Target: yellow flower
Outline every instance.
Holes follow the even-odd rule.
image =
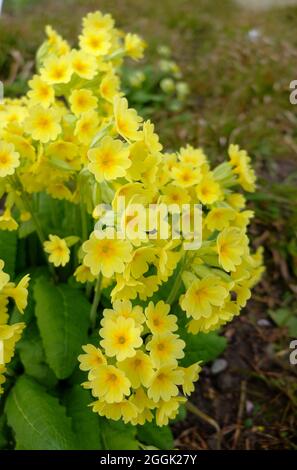
[[[60,57],[53,56],[48,57],[44,62],[43,67],[41,71],[41,79],[45,82],[50,85],[57,84],[65,84],[69,82],[71,78],[73,71],[71,64],[70,58],[70,54]]]
[[[211,331],[216,330],[227,322],[230,322],[234,316],[238,315],[239,309],[236,303],[228,300],[222,307],[214,307],[210,316],[206,318],[202,317],[197,320],[191,320],[188,325],[188,331],[193,334],[196,334],[200,332],[207,333]]]
[[[79,265],[81,266],[78,266],[74,273],[74,274],[76,281],[81,283],[92,282],[97,278],[91,273],[90,268],[84,265]]]
[[[90,384],[92,391],[93,396],[97,397],[107,403],[118,403],[124,400],[124,396],[130,395],[130,382],[123,372],[114,366],[110,365],[102,365],[97,368],[89,373]]]
[[[54,264],[55,267],[61,266],[65,266],[69,262],[70,256],[70,251],[65,240],[60,238],[55,235],[49,235],[49,241],[44,241],[44,248],[45,252],[49,254],[49,261]]]
[[[4,262],[1,258],[0,261],[0,293],[3,288],[9,281],[10,280],[10,276],[8,274],[3,271],[4,266]]]
[[[97,412],[100,416],[104,416],[109,419],[115,420],[116,421],[122,418],[125,424],[133,421],[137,417],[138,411],[136,406],[129,400],[126,399],[118,403],[107,404],[106,402],[98,401],[92,404],[92,408],[94,412]]]
[[[103,14],[99,11],[95,11],[97,12],[88,13],[83,19],[83,29],[100,30],[104,29],[106,30],[110,30],[112,29],[114,25],[114,21],[111,15],[109,14]]]
[[[109,33],[105,30],[99,30],[97,31],[93,29],[84,30],[83,34],[79,36],[79,44],[82,50],[88,53],[97,57],[105,55],[109,52],[111,45],[111,38]]]
[[[222,195],[221,189],[219,183],[215,181],[211,173],[206,174],[208,175],[203,176],[202,181],[200,182],[196,188],[196,193],[199,200],[202,204],[206,204],[207,205],[212,204],[220,199]]]
[[[188,145],[185,147],[180,149],[179,156],[181,162],[185,164],[190,164],[195,167],[199,167],[207,163],[207,159],[206,156],[201,148],[195,149],[190,145]]]
[[[5,177],[14,173],[16,168],[20,165],[20,157],[19,153],[15,152],[15,148],[13,144],[0,141],[0,177]]]
[[[11,210],[9,208],[5,209],[5,210],[1,216],[0,214],[0,230],[5,230],[12,231],[17,230],[18,226],[18,224],[11,214]]]
[[[184,375],[182,370],[176,369],[171,365],[162,367],[155,372],[148,389],[148,397],[152,399],[155,402],[159,402],[161,399],[165,401],[169,401],[173,397],[178,395],[178,385],[182,385]]]
[[[81,115],[80,119],[77,121],[75,129],[74,134],[82,144],[89,145],[94,137],[98,131],[100,121],[97,112],[91,110]]]
[[[70,60],[73,71],[75,73],[80,77],[88,80],[92,80],[95,76],[97,72],[97,65],[96,58],[92,55],[88,54],[84,51],[78,50],[72,50],[70,54]]]
[[[30,100],[31,105],[41,105],[46,108],[48,108],[54,102],[55,96],[54,90],[52,86],[42,80],[39,75],[34,75],[32,81],[31,79],[28,83],[31,89],[28,93]]]
[[[106,364],[107,362],[101,350],[90,344],[86,344],[88,345],[82,346],[82,348],[86,354],[82,354],[78,356],[78,359],[80,363],[80,369],[84,371],[88,371],[96,369],[100,366]]]
[[[184,375],[184,381],[182,386],[184,394],[189,396],[194,390],[195,389],[194,384],[198,379],[199,378],[199,374],[202,370],[199,362],[197,362],[186,368],[182,368]]]
[[[146,322],[148,327],[153,334],[164,334],[178,330],[177,321],[177,317],[174,315],[169,315],[170,306],[163,301],[159,301],[155,306],[153,302],[150,302],[148,306],[145,310],[145,313],[147,318]]]
[[[83,263],[90,268],[92,274],[96,276],[101,272],[107,278],[111,277],[116,273],[120,273],[124,272],[125,266],[131,259],[132,255],[131,254],[132,249],[131,245],[128,241],[109,238],[109,235],[105,233],[100,233],[100,234],[93,232],[88,240],[83,244],[82,249],[86,253]]]
[[[184,357],[184,352],[185,342],[180,339],[178,335],[169,332],[167,333],[153,335],[152,339],[147,343],[146,348],[150,353],[151,358],[153,362],[154,366],[159,367],[166,365],[177,365],[177,359],[180,359]]]
[[[234,227],[230,227],[225,229],[218,235],[217,240],[217,251],[219,255],[219,262],[226,272],[235,271],[237,264],[238,266],[241,262],[242,257],[247,249],[247,237],[241,229]]]
[[[105,136],[100,142],[100,146],[89,150],[88,155],[90,162],[88,166],[89,170],[94,174],[97,181],[101,183],[104,179],[111,180],[125,176],[127,168],[131,165],[131,161],[129,159],[129,150],[120,140],[111,138],[110,136]]]
[[[105,320],[103,328],[99,332],[103,340],[100,341],[100,345],[104,348],[105,352],[108,357],[113,357],[115,356],[118,361],[122,361],[127,358],[135,356],[135,349],[140,347],[142,345],[141,328],[135,325],[134,320],[120,316],[115,320]]]
[[[137,351],[133,357],[125,359],[124,361],[118,363],[117,366],[122,370],[123,370],[130,381],[133,388],[137,388],[142,385],[146,387],[149,385],[154,373],[154,371],[151,359],[148,355],[141,351]]]
[[[105,75],[101,81],[99,89],[100,93],[103,98],[111,103],[112,103],[115,97],[115,96],[119,95],[120,85],[120,81],[119,77],[115,74],[113,70],[111,70]]]
[[[132,275],[136,279],[137,279],[144,275],[148,271],[151,264],[153,264],[156,258],[156,253],[154,248],[150,247],[141,247],[134,250],[133,257],[127,269],[128,273]]]
[[[136,60],[143,58],[143,55],[146,44],[143,40],[141,40],[143,39],[136,34],[127,33],[125,37],[125,51],[128,56]]]
[[[205,220],[205,223],[208,229],[212,231],[216,230],[220,231],[229,226],[230,221],[234,220],[236,216],[236,212],[233,209],[225,207],[220,207],[216,208],[213,208],[208,214]]]
[[[251,192],[255,191],[255,187],[256,178],[254,170],[251,168],[250,163],[251,159],[250,158],[245,150],[240,150],[239,145],[230,144],[228,151],[231,163],[234,167],[234,173],[238,176],[240,185],[247,191]]]
[[[113,309],[104,309],[103,314],[103,318],[101,323],[103,327],[106,320],[111,320],[115,321],[119,316],[126,318],[130,318],[134,321],[137,326],[141,326],[145,321],[145,317],[143,313],[143,308],[137,305],[132,307],[132,303],[128,300],[116,300],[113,304]]]
[[[36,106],[32,108],[31,107],[29,115],[24,122],[24,126],[25,132],[31,135],[33,139],[41,142],[46,143],[57,138],[61,131],[60,120],[62,119],[58,111],[52,108],[50,109],[45,109],[40,106]]]
[[[141,139],[141,133],[138,131],[140,123],[142,122],[142,119],[137,113],[134,109],[129,109],[127,99],[116,96],[114,99],[114,114],[117,132],[126,139],[137,140]]]
[[[17,307],[20,312],[20,313],[24,313],[25,308],[27,307],[28,291],[28,287],[30,279],[30,274],[26,274],[21,280],[16,287],[14,283],[8,283],[4,288],[2,292],[2,294],[6,295],[7,297],[11,297],[15,302]]]
[[[92,110],[96,108],[98,103],[96,98],[90,90],[80,88],[82,89],[77,89],[73,90],[69,98],[69,102],[71,107],[72,112],[77,116]]]
[[[198,170],[194,168],[192,164],[188,164],[180,163],[179,165],[172,168],[172,176],[176,185],[182,187],[182,188],[186,188],[190,187],[199,183],[201,179],[201,174]]]
[[[4,373],[6,372],[5,364],[8,364],[11,360],[14,354],[16,344],[19,340],[25,327],[25,323],[18,323],[11,325],[0,325],[0,341],[3,347],[3,352],[4,364],[0,363],[0,394],[4,393],[3,392],[2,386],[5,381]]]
[[[187,204],[189,203],[191,199],[185,188],[182,188],[174,184],[169,184],[162,189],[163,194],[164,194],[161,199],[161,201],[165,204],[169,205],[173,205],[177,204],[178,206],[182,206],[183,204]],[[167,210],[170,210],[169,206]]]
[[[156,423],[159,427],[160,426],[168,425],[169,421],[170,420],[175,419],[177,415],[179,410],[180,404],[184,403],[187,401],[185,397],[174,397],[167,401],[161,401],[158,403],[158,407],[156,413]]]
[[[198,279],[193,282],[185,294],[181,299],[180,304],[182,309],[186,311],[187,316],[191,316],[195,319],[199,319],[201,317],[208,317],[211,315],[213,306],[222,306],[226,297],[228,296],[228,291],[220,279],[214,276],[208,276],[203,279]]]

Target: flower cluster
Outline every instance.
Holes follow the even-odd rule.
[[[168,424],[168,420],[176,417],[180,404],[186,401],[186,396],[180,396],[178,386],[182,386],[183,393],[188,396],[194,389],[193,382],[197,380],[201,369],[198,362],[187,368],[178,366],[178,360],[184,357],[185,342],[181,340],[176,332],[178,328],[176,316],[169,313],[171,307],[163,301],[155,303],[151,301],[145,309],[138,305],[134,306],[129,300],[116,300],[113,305],[113,309],[104,309],[101,323],[102,327],[99,332],[102,339],[100,342],[101,350],[90,344],[84,347],[85,354],[80,355],[81,369],[89,372],[89,381],[84,384],[85,388],[90,388],[94,397],[99,398],[92,405],[94,411],[98,412],[102,416],[116,420],[122,418],[125,423],[142,424],[153,419],[153,410],[155,410],[156,423],[160,426]]]
[[[17,285],[10,281],[10,276],[4,272],[4,262],[0,258],[0,395],[3,391],[2,386],[5,381],[4,375],[6,371],[6,366],[11,360],[14,355],[15,346],[21,337],[25,324],[21,323],[8,324],[9,315],[8,314],[8,305],[9,299],[13,299],[19,311],[23,313],[27,305],[28,290],[27,290],[30,278],[28,274],[24,276]]]
[[[246,304],[263,270],[261,249],[253,254],[250,249],[247,231],[253,212],[247,208],[242,190],[255,191],[255,176],[249,155],[236,145],[229,145],[229,160],[212,169],[204,150],[187,145],[177,152],[165,153],[153,124],[142,119],[123,95],[118,73],[125,55],[137,60],[143,56],[144,42],[136,35],[123,33],[115,29],[112,17],[96,12],[85,16],[78,49],[74,49],[49,26],[46,31],[48,37],[37,53],[38,73],[30,80],[28,95],[16,100],[6,99],[0,109],[0,196],[6,194],[4,211],[0,218],[0,229],[13,230],[31,221],[44,248],[50,268],[55,275],[55,267],[75,266],[73,274],[78,283],[86,284],[88,294],[94,290],[93,323],[99,322],[98,308],[101,289],[113,308],[105,309],[101,319],[100,344],[84,346],[85,354],[80,357],[81,368],[89,373],[87,385],[98,400],[92,405],[94,411],[111,419],[123,418],[125,422],[143,423],[155,414],[158,425],[165,424],[176,415],[186,396],[192,392],[200,370],[199,361],[187,368],[181,367],[185,346],[179,331],[178,316],[182,315],[189,333],[207,333],[232,320]],[[60,233],[46,233],[38,216],[41,192],[70,204],[75,216],[80,215],[80,227],[64,239]],[[202,244],[195,249],[186,251],[183,236],[176,238],[175,216],[184,204],[202,207]],[[161,237],[159,216],[155,208],[159,203],[167,204],[170,217],[166,219],[168,238]],[[26,278],[16,287],[4,282],[0,299],[22,292],[25,298]],[[111,203],[118,227],[126,233],[124,239],[108,221],[109,211],[97,206]],[[124,196],[126,207],[124,211],[118,210],[119,202]],[[194,215],[191,209],[187,216],[189,224],[193,224]],[[102,229],[89,232],[94,223],[101,224]],[[141,204],[142,210],[135,215],[134,203]],[[179,303],[182,312],[175,315]],[[155,221],[146,225],[147,219]]]

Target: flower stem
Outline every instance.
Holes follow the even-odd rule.
[[[102,274],[100,273],[97,279],[96,285],[95,288],[95,293],[91,309],[90,314],[90,320],[92,328],[94,328],[96,324],[96,319],[97,309],[100,301],[101,295],[101,288],[102,278]]]
[[[45,242],[46,238],[43,231],[42,227],[35,212],[33,208],[29,197],[25,190],[24,190],[21,182],[17,177],[16,180],[21,193],[24,205],[26,209],[30,214],[35,227],[36,232],[43,249],[43,243]],[[49,261],[47,255],[45,254],[50,273],[56,282],[57,278],[55,270],[53,266]]]
[[[221,433],[221,429],[218,423],[212,418],[198,408],[192,403],[189,400],[186,404],[186,408],[187,408],[189,412],[193,414],[202,420],[206,422],[216,430],[217,434],[218,441],[217,446],[218,450],[220,447]]]
[[[166,300],[167,304],[171,305],[175,302],[180,288],[182,283],[182,274],[185,268],[187,254],[185,254],[182,260],[178,271],[175,278],[171,291]]]

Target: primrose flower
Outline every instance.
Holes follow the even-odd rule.
[[[122,361],[117,364],[120,369],[124,371],[131,383],[132,387],[136,389],[142,385],[148,387],[153,376],[154,372],[153,364],[151,358],[141,350],[138,350],[135,355]]]
[[[138,140],[142,137],[139,131],[138,131],[140,123],[142,122],[142,119],[137,113],[134,109],[129,109],[127,99],[116,96],[114,100],[114,114],[117,132],[126,139]]]
[[[106,55],[109,51],[111,46],[111,38],[109,32],[104,29],[96,31],[96,30],[89,28],[84,30],[83,34],[79,36],[79,44],[82,50],[91,55],[98,57]]]
[[[61,117],[59,113],[56,109],[52,108],[46,109],[39,105],[30,109],[30,112],[24,123],[24,128],[26,133],[32,136],[34,140],[46,143],[50,141],[55,140],[60,133],[61,129],[60,123]]]
[[[108,357],[113,357],[115,356],[118,361],[122,361],[127,358],[135,356],[135,349],[139,348],[142,344],[141,332],[141,328],[135,325],[135,322],[130,318],[119,316],[116,320],[106,319],[100,332],[100,335],[103,339],[99,342]]]
[[[19,153],[15,151],[15,149],[14,145],[3,141],[0,141],[0,178],[5,177],[14,173],[16,168],[20,165],[20,157]]]
[[[132,248],[130,242],[109,237],[108,234],[100,233],[100,234],[93,232],[88,240],[83,244],[82,249],[86,254],[83,261],[86,266],[90,268],[92,274],[96,276],[101,272],[107,278],[112,276],[116,273],[120,273],[124,272],[125,266],[132,258]]]
[[[210,173],[203,176],[202,180],[200,182],[196,187],[196,193],[199,201],[203,204],[209,205],[214,203],[220,199],[222,194],[220,186],[218,182],[214,180],[213,176]]]
[[[45,82],[36,74],[28,83],[30,87],[30,91],[28,92],[28,96],[30,100],[31,106],[39,105],[44,106],[42,107],[47,108],[53,104],[55,97],[54,90],[52,86]]]
[[[71,78],[73,71],[70,59],[70,55],[64,55],[60,57],[51,56],[47,58],[44,62],[43,67],[40,72],[41,78],[43,81],[50,85],[57,84],[65,84],[69,82]]]
[[[94,174],[97,181],[101,182],[105,180],[111,180],[125,176],[127,168],[132,164],[129,158],[129,150],[120,140],[105,136],[99,144],[101,145],[88,151],[88,157],[90,162],[88,166],[89,170]]]
[[[107,403],[117,403],[121,402],[124,398],[124,396],[128,396],[130,393],[130,389],[131,385],[129,379],[125,376],[124,372],[112,365],[104,365],[99,366],[96,370],[89,373],[89,377],[91,380],[91,387],[93,396],[97,397]]]
[[[147,318],[146,322],[148,327],[153,334],[165,334],[168,332],[173,332],[178,329],[177,322],[177,317],[174,315],[169,315],[170,305],[164,303],[164,301],[159,301],[155,306],[153,302],[149,303],[147,308],[145,309],[145,313]]]
[[[80,363],[80,369],[84,371],[88,371],[95,370],[100,366],[108,363],[107,362],[107,361],[103,354],[101,350],[90,344],[89,344],[82,347],[86,354],[81,354],[78,358],[78,359]]]
[[[70,63],[74,73],[80,77],[87,80],[92,80],[95,76],[97,72],[97,65],[96,58],[92,55],[88,54],[84,51],[78,50],[73,49],[71,52],[69,57]]]
[[[157,334],[153,335],[152,339],[147,343],[146,348],[150,352],[150,356],[152,360],[155,367],[172,364],[173,365],[177,365],[178,361],[176,360],[184,358],[184,352],[185,342],[180,339],[178,335],[171,333],[164,333],[162,334]]]
[[[242,255],[246,252],[247,246],[247,238],[243,231],[238,228],[234,227],[230,227],[225,229],[218,235],[217,240],[217,249],[219,256],[219,262],[227,272],[231,271],[235,271],[237,265],[241,264]]]
[[[78,116],[84,113],[92,110],[96,108],[98,103],[97,99],[90,90],[86,89],[81,89],[77,90],[74,90],[71,94],[69,98],[69,104],[70,102],[72,112],[77,116]]]
[[[222,306],[226,297],[227,297],[229,292],[220,279],[214,276],[209,276],[203,279],[198,279],[193,282],[179,303],[184,311],[185,310],[188,317],[192,316],[195,320],[201,317],[209,317],[212,312],[213,306]]]
[[[127,33],[125,37],[125,50],[128,56],[136,60],[143,58],[143,55],[146,44],[143,40],[141,40],[143,39],[136,34]]]
[[[161,399],[165,401],[169,401],[173,397],[178,396],[178,385],[182,385],[184,379],[184,375],[183,371],[175,368],[171,365],[167,365],[160,368],[155,372],[151,380],[150,385],[148,389],[148,397],[152,399],[157,404]]]
[[[55,267],[61,266],[65,266],[69,262],[70,256],[70,251],[65,240],[60,238],[55,235],[49,235],[49,240],[44,242],[44,248],[45,252],[49,254],[49,261],[54,264]]]

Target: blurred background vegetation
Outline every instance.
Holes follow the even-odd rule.
[[[143,115],[153,120],[167,150],[174,150],[186,143],[203,147],[213,162],[223,161],[229,142],[235,142],[246,149],[251,156],[259,178],[258,191],[248,199],[256,215],[251,229],[255,246],[264,246],[267,272],[243,315],[223,331],[229,345],[220,360],[206,366],[194,398],[195,405],[209,414],[218,424],[221,432],[216,433],[211,423],[191,415],[173,427],[178,448],[205,449],[215,447],[219,438],[221,448],[297,448],[296,424],[297,420],[297,367],[289,364],[289,340],[297,337],[297,110],[289,101],[291,80],[297,79],[295,68],[297,56],[297,6],[253,9],[273,3],[285,4],[276,0],[241,1],[189,0],[62,0],[4,0],[4,7],[0,22],[0,79],[5,83],[5,96],[20,96],[26,89],[26,81],[34,72],[34,55],[44,36],[44,25],[51,24],[73,44],[79,31],[82,16],[87,12],[99,9],[113,14],[119,27],[142,35],[148,44],[145,60],[137,64],[125,64],[123,83],[131,104]]]

